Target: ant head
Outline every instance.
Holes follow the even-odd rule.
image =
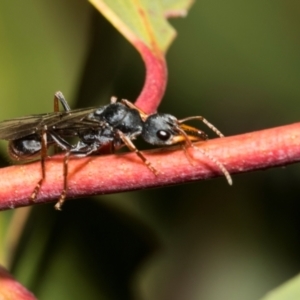
[[[183,124],[173,116],[169,114],[155,114],[148,116],[144,123],[142,134],[143,139],[150,144],[159,146],[176,144],[182,142],[184,142],[190,145],[192,141],[196,141],[207,140],[207,135],[202,131],[190,126]]]

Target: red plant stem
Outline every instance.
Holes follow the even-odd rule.
[[[165,90],[167,82],[167,67],[164,55],[158,51],[154,51],[149,49],[145,44],[139,41],[135,41],[134,45],[141,55],[143,60],[145,64],[146,72],[146,76],[144,85],[141,93],[135,103],[135,105],[148,114],[156,112],[159,105],[163,97]]]
[[[194,159],[194,165],[191,165],[184,152],[180,147],[173,147],[143,152],[146,157],[159,172],[156,177],[134,153],[130,153],[82,158],[71,158],[69,164],[69,173],[68,180],[69,188],[68,197],[79,197],[91,195],[112,193],[164,186],[210,178],[222,175],[218,167],[206,157],[200,151],[189,149]],[[194,144],[198,147],[207,152],[224,164],[228,171],[232,174],[290,164],[300,160],[300,123],[224,138],[218,138],[205,142]],[[31,164],[7,167],[1,170],[0,193],[0,209],[3,210],[32,204],[29,197],[41,176],[41,167],[39,161]],[[48,159],[46,163],[46,179],[35,203],[45,203],[57,200],[62,190],[63,184],[63,173],[62,154]]]

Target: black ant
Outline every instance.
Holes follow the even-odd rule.
[[[111,103],[105,106],[97,108],[87,108],[71,110],[62,93],[57,91],[54,98],[55,111],[51,113],[27,116],[0,122],[0,139],[9,140],[9,153],[12,158],[18,160],[30,160],[40,156],[41,162],[42,176],[34,189],[30,199],[35,200],[46,176],[45,163],[48,148],[54,144],[65,152],[63,165],[64,183],[63,190],[58,201],[55,206],[57,210],[61,209],[67,195],[68,160],[70,156],[83,157],[94,154],[101,153],[102,148],[109,146],[112,153],[124,146],[137,154],[146,166],[157,176],[158,172],[147,159],[135,146],[132,141],[141,136],[147,143],[157,146],[163,146],[183,143],[188,147],[194,147],[192,142],[208,140],[207,135],[199,129],[183,124],[191,120],[200,120],[219,136],[223,137],[222,133],[214,126],[201,116],[190,117],[180,120],[169,114],[163,114],[157,113],[148,115],[130,102],[123,99],[119,103],[115,97],[111,97]],[[220,168],[230,185],[232,184],[231,176],[223,164],[204,150],[198,149]],[[71,137],[77,137],[78,141],[75,145],[66,140]],[[63,107],[65,111],[58,111],[59,101]]]

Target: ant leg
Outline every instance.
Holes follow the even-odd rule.
[[[54,130],[48,130],[48,133],[55,143],[55,145],[61,148],[61,150],[66,151],[70,150],[72,147],[72,145],[64,139],[57,134]]]
[[[119,136],[127,147],[128,147],[130,151],[135,152],[147,167],[156,175],[158,175],[159,172],[155,169],[152,165],[142,154],[135,146],[130,139],[123,134],[120,130],[117,130],[117,132]]]
[[[188,151],[187,147],[183,144],[181,144],[182,150],[183,150],[186,157],[190,164],[190,165],[195,166],[195,164],[193,158],[189,152]],[[193,147],[193,145],[190,146],[189,144],[189,147]]]
[[[54,112],[59,112],[59,102],[60,102],[66,112],[69,112],[71,109],[62,93],[62,92],[59,91],[55,93],[54,98]],[[57,145],[54,145],[54,154],[56,154],[58,153],[58,149]]]
[[[186,133],[182,128],[178,128],[178,129],[185,139],[186,140],[186,144],[189,147],[191,147],[196,150],[199,151],[215,164],[215,165],[219,167],[219,168],[222,172],[226,178],[229,185],[232,185],[232,179],[228,171],[222,163],[218,161],[215,157],[211,155],[207,152],[200,148],[195,146],[191,141]],[[183,149],[190,163],[192,158],[188,152],[185,146],[185,145],[183,145]]]
[[[63,139],[53,131],[48,131],[51,136],[51,137],[55,142],[57,146],[59,146],[62,150],[66,151],[64,158],[63,165],[63,176],[64,180],[63,189],[61,193],[60,197],[58,201],[55,205],[55,209],[57,210],[61,210],[61,207],[65,200],[66,199],[68,184],[67,178],[68,174],[68,163],[72,148],[72,147],[73,146]]]
[[[125,104],[128,107],[132,109],[134,109],[138,111],[142,120],[145,121],[148,117],[149,115],[147,114],[132,103],[129,101],[125,99],[121,99],[121,103]]]
[[[63,173],[64,181],[63,190],[61,193],[60,197],[58,201],[55,205],[55,209],[60,211],[62,206],[66,199],[68,186],[68,182],[67,178],[68,174],[68,165],[70,154],[71,154],[70,151],[67,151],[64,157],[63,168]]]
[[[208,137],[205,132],[202,131],[197,128],[189,126],[185,124],[180,124],[178,129],[181,133],[184,138],[186,139],[185,135],[187,135],[187,139],[188,139],[191,141],[204,141],[208,140]]]
[[[63,175],[64,181],[63,190],[58,201],[54,206],[56,210],[61,210],[61,208],[66,199],[68,187],[68,167],[69,159],[71,154],[78,157],[85,157],[89,155],[98,150],[98,147],[87,147],[81,149],[80,145],[77,150],[77,148],[69,148],[65,154],[63,164]]]
[[[71,109],[65,98],[62,93],[62,92],[59,91],[55,93],[54,98],[54,112],[59,112],[59,102],[58,102],[59,100],[62,106],[63,106],[64,110],[68,112],[68,111],[72,110]]]
[[[64,158],[63,165],[63,177],[64,181],[63,185],[63,189],[59,198],[58,202],[54,206],[56,210],[61,210],[61,208],[66,199],[67,195],[68,185],[68,167],[69,159],[71,155],[79,157],[85,157],[97,151],[99,147],[95,145],[93,146],[78,144],[77,143],[77,147],[74,147],[67,142],[58,135],[55,134],[55,132],[51,132],[51,136],[56,143],[65,151],[66,151]]]
[[[178,123],[181,124],[187,121],[194,120],[198,120],[202,121],[205,125],[218,135],[220,137],[224,137],[224,136],[214,125],[207,121],[204,117],[200,116],[191,116],[193,117],[188,117],[184,119],[178,120]]]
[[[54,98],[54,112],[59,112],[59,105],[57,93],[59,92],[55,93]]]
[[[31,201],[35,201],[36,198],[39,192],[43,182],[44,181],[46,176],[45,167],[45,159],[47,156],[47,126],[45,125],[42,131],[41,138],[41,163],[42,177],[39,181],[34,189],[34,190],[31,195],[30,198]]]

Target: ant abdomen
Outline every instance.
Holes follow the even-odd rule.
[[[41,139],[39,135],[34,134],[32,135],[26,136],[26,137],[10,141],[8,145],[8,150],[9,154],[13,159],[20,160],[27,160],[32,159],[39,156],[41,151]]]

